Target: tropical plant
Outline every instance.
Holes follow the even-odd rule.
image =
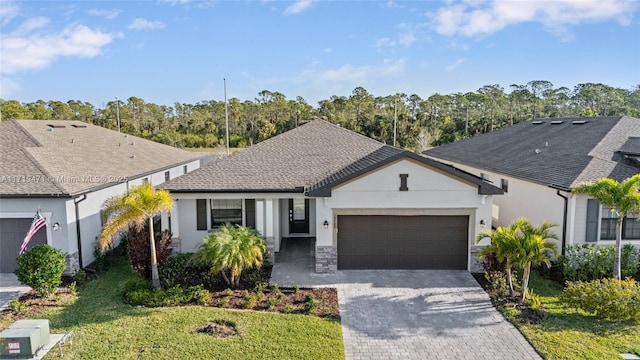
[[[505,270],[509,287],[509,293],[511,297],[515,296],[512,271],[514,267],[524,270],[521,289],[522,301],[526,300],[526,295],[531,267],[543,263],[550,267],[550,261],[547,249],[555,253],[558,252],[555,244],[545,241],[548,239],[555,239],[558,237],[548,229],[557,225],[546,222],[538,227],[534,227],[524,218],[515,219],[508,227],[499,227],[494,230],[481,232],[478,236],[478,241],[488,237],[492,243],[482,249],[479,256],[485,256],[494,253],[497,261],[505,263]]]
[[[128,237],[128,247],[127,251],[130,263],[132,267],[138,274],[147,279],[151,279],[151,259],[149,241],[149,230],[148,226],[135,226],[129,228]],[[154,237],[156,249],[156,256],[159,268],[160,270],[163,265],[169,258],[172,252],[171,246],[172,238],[172,233],[167,229],[159,233],[155,233]]]
[[[519,267],[524,269],[521,290],[523,302],[526,298],[531,268],[544,263],[547,267],[551,266],[549,255],[550,251],[557,255],[557,246],[553,243],[546,241],[549,239],[557,239],[557,235],[549,229],[558,225],[551,223],[545,222],[539,226],[534,226],[525,220],[520,228],[520,235],[518,236],[519,244],[516,260]]]
[[[237,288],[240,283],[240,276],[244,269],[255,267],[260,267],[262,263],[267,250],[264,240],[256,231],[250,228],[238,225],[226,224],[213,233],[206,237],[200,247],[197,257],[202,261],[211,264],[211,272],[220,272],[227,284],[233,288]]]
[[[488,237],[491,241],[490,245],[484,247],[479,254],[480,257],[484,257],[494,253],[497,261],[505,264],[505,269],[509,290],[509,295],[514,298],[515,294],[513,283],[513,268],[517,261],[516,257],[518,253],[518,242],[517,238],[520,227],[524,224],[525,219],[517,219],[507,227],[498,227],[497,229],[489,231],[482,231],[477,238],[477,242]]]
[[[572,190],[572,194],[584,194],[589,195],[608,208],[617,215],[616,226],[616,233],[615,252],[613,270],[614,277],[619,280],[621,279],[622,228],[625,217],[632,215],[640,215],[640,174],[637,174],[621,182],[608,178],[599,179],[593,182],[583,183],[578,185]]]
[[[164,190],[155,190],[151,184],[147,182],[141,185],[132,187],[127,193],[107,199],[103,210],[103,214],[107,220],[103,228],[99,242],[103,250],[112,243],[114,236],[129,226],[140,226],[147,222],[150,229],[153,229],[153,218],[162,212],[171,210],[173,203],[170,193]],[[149,238],[151,261],[152,283],[154,288],[159,289],[160,285],[154,235],[154,231],[149,231]]]

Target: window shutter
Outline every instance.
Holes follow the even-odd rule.
[[[598,239],[597,232],[599,220],[599,215],[598,217],[599,209],[599,204],[597,200],[593,199],[588,199],[587,205],[586,228],[586,235],[585,242],[596,242]]]
[[[206,203],[206,199],[198,199],[196,200],[197,210],[197,230],[207,230],[207,222]]]
[[[256,215],[256,208],[255,199],[246,199],[245,202],[245,217],[246,215],[245,224],[246,226],[255,229]]]

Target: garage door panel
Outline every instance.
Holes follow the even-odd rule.
[[[16,259],[19,253],[24,238],[30,227],[33,220],[32,218],[26,219],[15,219],[0,219],[0,272],[5,273],[9,273],[15,271],[18,265]],[[35,246],[47,243],[46,234],[46,230],[44,227],[34,235],[28,245],[27,250]]]
[[[468,252],[468,216],[398,216],[376,215],[371,216],[355,215],[340,215],[338,219],[338,269],[466,269]]]

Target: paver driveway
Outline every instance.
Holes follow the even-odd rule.
[[[488,296],[469,272],[460,270],[357,270],[339,271],[335,274],[315,274],[314,241],[301,239],[282,244],[287,249],[278,254],[272,272],[271,283],[277,283],[282,286],[329,286],[338,288],[338,295],[346,359],[496,359],[537,359],[541,358],[516,328],[503,317],[492,305]]]
[[[469,273],[465,271],[433,270],[407,271],[341,271],[343,279],[337,283],[346,359],[541,359],[518,330],[493,308],[488,297]]]

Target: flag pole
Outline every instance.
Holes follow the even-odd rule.
[[[225,111],[226,131],[226,140],[227,156],[231,155],[230,154],[229,141],[229,129],[228,110],[227,99],[226,82],[226,78],[223,78],[224,84],[224,91]]]

